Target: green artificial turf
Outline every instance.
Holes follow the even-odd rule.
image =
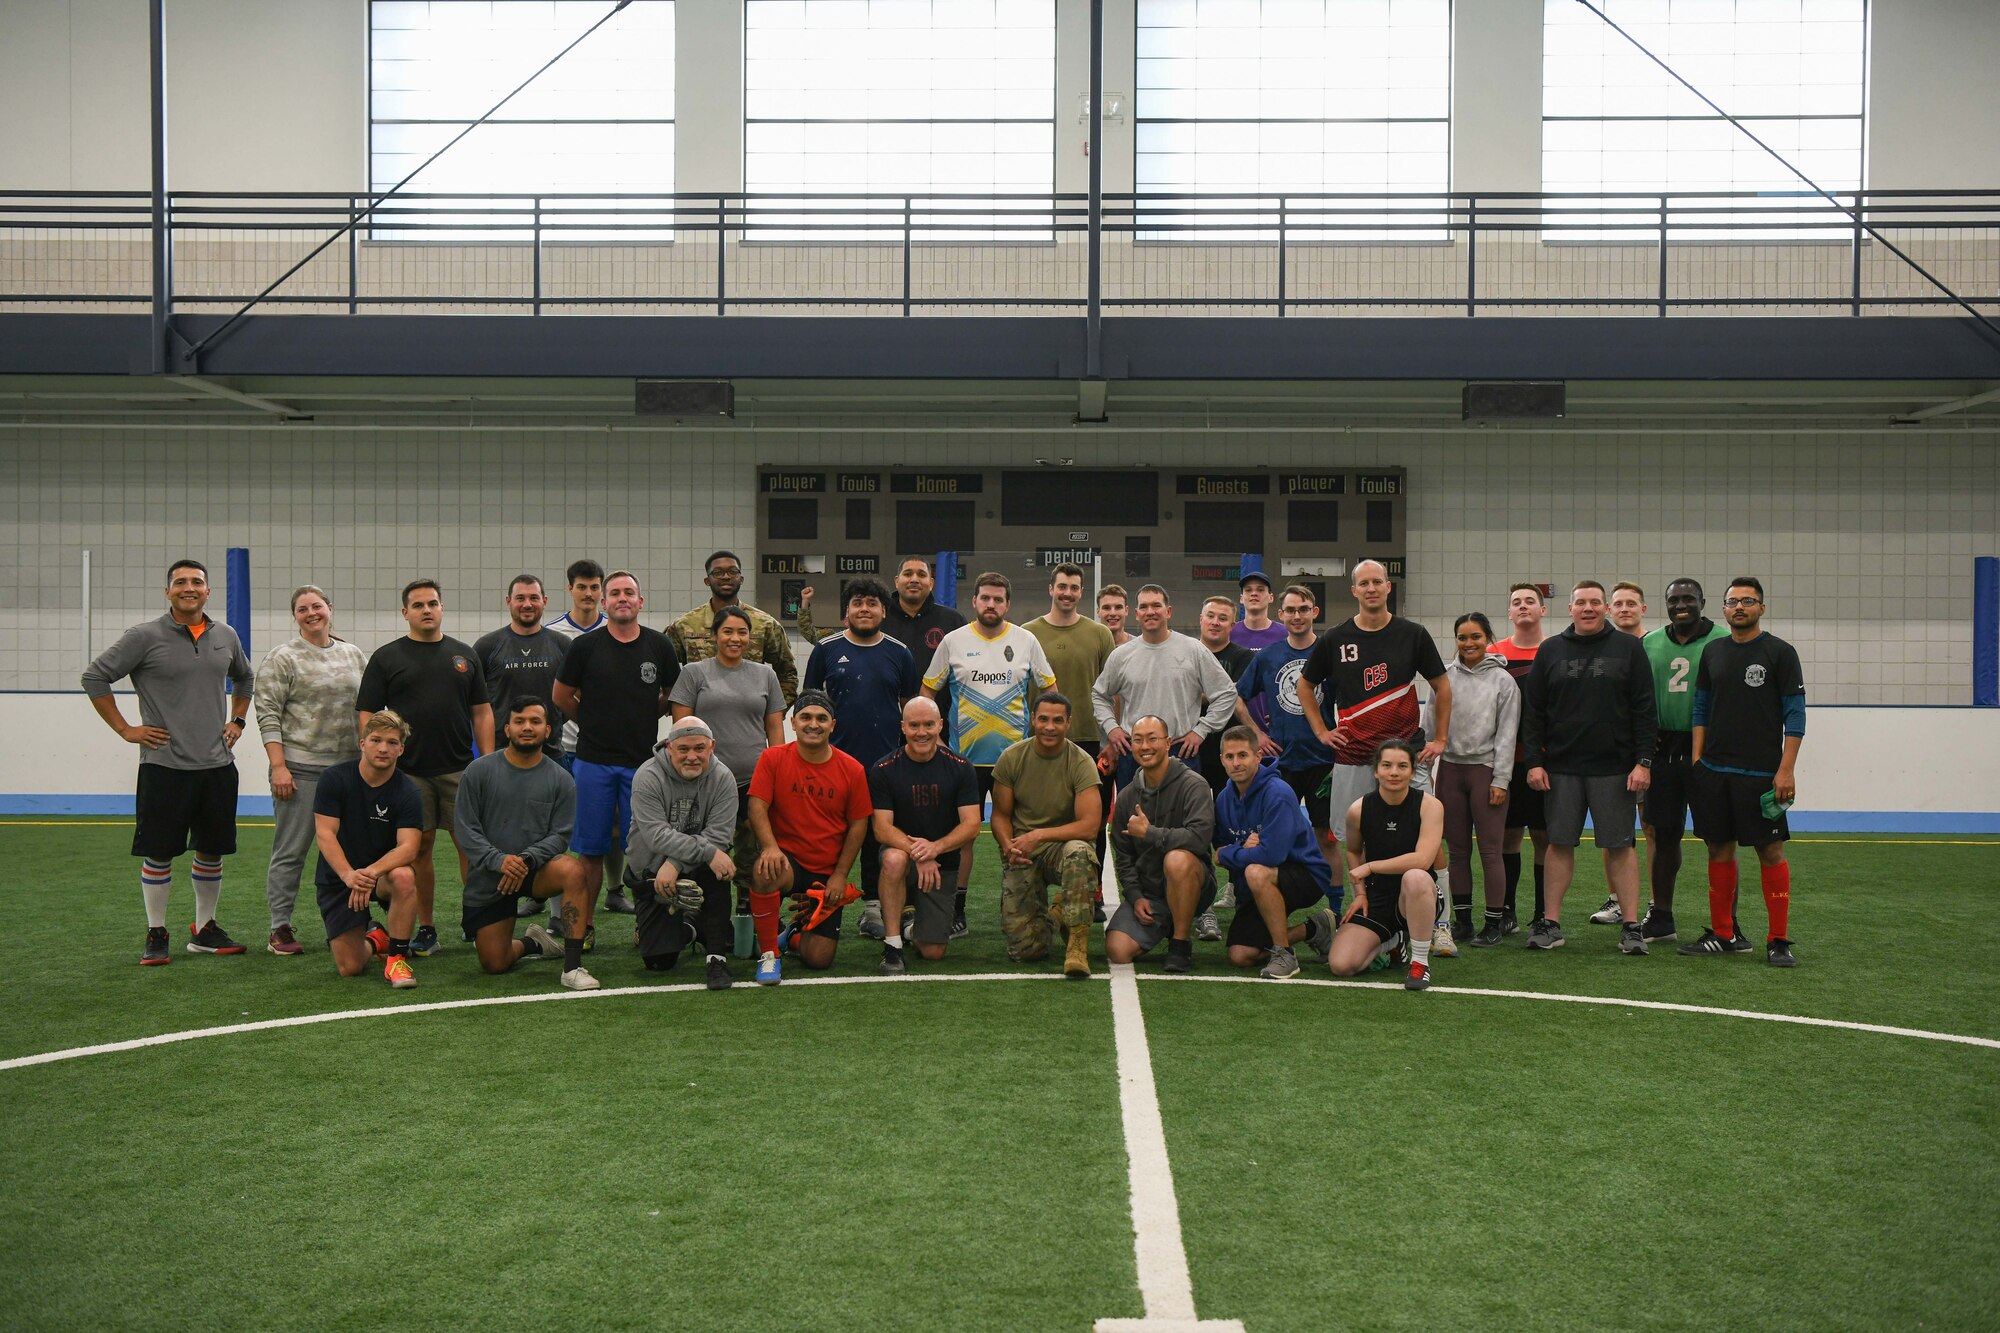
[[[456,881],[444,852],[439,899],[447,951],[418,961],[416,991],[333,975],[307,888],[295,921],[306,955],[263,953],[266,827],[246,826],[227,873],[220,919],[252,952],[137,967],[143,924],[127,826],[0,824],[9,863],[37,867],[36,899],[1,982],[0,1058],[252,1020],[487,997],[551,996],[551,1002],[380,1017],[208,1039],[0,1072],[0,1298],[11,1326],[454,1326],[505,1321],[594,1327],[1085,1328],[1095,1317],[1139,1315],[1107,987],[1050,980],[568,996],[544,962],[485,978],[456,934]],[[1588,847],[1565,912],[1570,944],[1546,956],[1509,943],[1437,963],[1435,991],[1147,981],[1141,991],[1200,1313],[1250,1327],[1994,1327],[2000,1315],[2000,1050],[1721,1017],[1450,994],[1452,986],[1618,996],[2000,1037],[2000,941],[1987,901],[2000,878],[2000,841],[1800,842],[1793,845],[1795,971],[1744,958],[1622,957],[1613,930],[1586,923],[1604,888]],[[971,938],[919,974],[1057,970],[1008,963],[996,929],[997,863],[987,844],[974,885]],[[608,986],[688,986],[699,969],[644,973],[620,918],[603,915],[591,969]],[[858,937],[854,912],[833,977],[873,975],[880,948]],[[1696,843],[1678,904],[1684,941],[1707,917]],[[1764,934],[1754,864],[1744,859],[1746,933]],[[1219,945],[1196,945],[1201,976],[1230,974]],[[170,919],[182,927],[191,902],[182,859]]]

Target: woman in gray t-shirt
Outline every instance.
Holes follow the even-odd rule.
[[[784,744],[784,698],[776,673],[769,665],[745,658],[753,630],[747,614],[740,606],[727,606],[717,613],[712,626],[717,656],[685,665],[669,696],[673,720],[696,714],[708,725],[714,736],[717,756],[729,769],[740,792],[747,787],[759,756],[766,747]]]

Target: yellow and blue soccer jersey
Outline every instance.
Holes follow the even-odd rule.
[[[1007,747],[1027,736],[1027,699],[1056,685],[1054,673],[1039,640],[1019,626],[1004,622],[1002,635],[991,639],[981,636],[976,622],[954,629],[941,640],[924,678],[924,685],[940,691],[949,680],[952,693],[951,721],[954,750],[976,766],[992,766]]]

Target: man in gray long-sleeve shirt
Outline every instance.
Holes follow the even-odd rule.
[[[141,746],[132,855],[142,858],[141,883],[148,925],[141,965],[164,965],[170,961],[166,920],[173,859],[192,848],[195,915],[187,952],[232,955],[246,951],[215,922],[224,857],[235,852],[238,774],[230,751],[243,734],[255,675],[234,629],[205,615],[209,591],[205,566],[191,558],[173,562],[168,572],[168,614],[130,629],[83,671],[81,684],[99,716],[125,741]],[[140,698],[140,725],[128,724],[112,693],[113,683],[129,676]],[[224,680],[234,687],[225,707]]]
[[[715,757],[712,731],[702,719],[691,714],[674,722],[654,754],[634,775],[626,850],[626,876],[634,900],[641,957],[649,971],[669,971],[690,941],[699,940],[706,954],[707,985],[710,990],[728,989],[733,983],[727,960],[732,940],[730,881],[736,870],[729,853],[736,824],[737,796],[735,775]]]
[[[519,895],[525,891],[541,899],[561,895],[564,926],[562,985],[575,990],[595,990],[600,984],[580,965],[585,936],[583,913],[587,892],[582,862],[566,853],[575,822],[576,788],[569,773],[542,752],[552,733],[547,702],[530,695],[515,695],[508,703],[504,749],[475,759],[464,771],[456,801],[454,840],[467,861],[462,907],[464,932],[473,937],[481,969],[488,973],[504,973],[524,957],[551,957],[557,951],[555,938],[540,925],[529,925],[522,939],[512,937]]]
[[[1135,772],[1129,732],[1119,719],[1153,715],[1168,726],[1173,755],[1189,765],[1197,764],[1201,741],[1229,726],[1237,699],[1236,689],[1218,660],[1196,638],[1170,630],[1171,602],[1165,588],[1149,583],[1138,590],[1135,610],[1143,632],[1114,649],[1091,689],[1091,705],[1107,750],[1120,756],[1115,780],[1122,789]]]
[[[1139,767],[1135,779],[1121,791],[1114,805],[1110,836],[1122,903],[1105,928],[1106,953],[1112,963],[1128,963],[1170,935],[1165,971],[1184,972],[1192,970],[1191,931],[1197,915],[1207,910],[1217,891],[1209,854],[1215,826],[1215,802],[1205,779],[1188,764],[1172,762],[1168,725],[1155,715],[1135,717],[1130,729],[1132,751]]]

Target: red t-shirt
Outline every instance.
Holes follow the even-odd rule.
[[[826,763],[815,765],[801,757],[796,741],[761,751],[749,785],[749,795],[767,803],[772,830],[781,848],[809,871],[829,872],[838,860],[851,821],[870,818],[873,806],[862,764],[835,748]]]

